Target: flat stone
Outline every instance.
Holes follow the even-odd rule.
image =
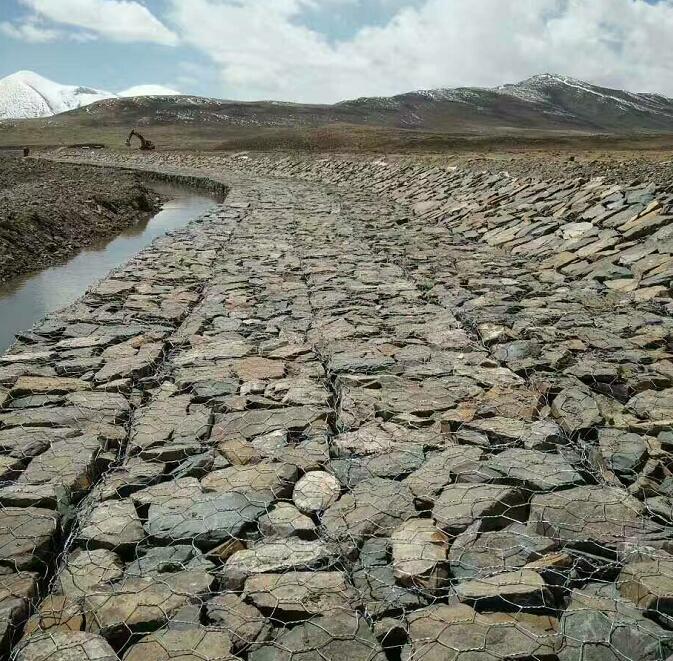
[[[160,480],[164,473],[165,468],[161,463],[146,461],[138,457],[130,457],[119,467],[106,474],[102,482],[97,485],[95,492],[101,501],[111,499],[124,498]]]
[[[343,573],[334,571],[294,571],[287,574],[259,574],[246,579],[244,589],[244,597],[250,600],[262,613],[269,613],[270,617],[280,619],[305,619],[314,615],[324,615],[336,611],[353,611],[358,605],[357,595],[352,586],[348,584]]]
[[[126,576],[146,576],[150,574],[157,574],[195,568],[191,561],[196,558],[196,565],[202,558],[201,552],[192,545],[178,545],[163,547],[150,547],[145,554],[128,564],[125,570]]]
[[[80,605],[66,596],[57,594],[47,596],[38,606],[34,615],[29,619],[24,628],[24,638],[37,632],[52,631],[81,631],[84,627],[84,616]]]
[[[648,447],[641,436],[618,429],[599,429],[598,438],[600,451],[609,469],[618,474],[636,477],[637,472],[644,466],[648,456]]]
[[[627,402],[626,408],[642,419],[653,420],[669,420],[673,419],[673,387],[662,391],[646,390],[637,394]]]
[[[353,571],[352,581],[368,613],[373,617],[394,616],[429,604],[429,600],[417,589],[410,589],[402,586],[397,583],[392,565],[385,563]]]
[[[341,492],[341,488],[337,479],[332,475],[323,471],[312,471],[305,474],[295,485],[292,497],[295,504],[300,511],[306,514],[325,510],[334,503],[338,499]]]
[[[567,607],[560,617],[560,632],[564,637],[564,644],[558,654],[559,661],[577,661],[594,658],[609,661],[620,661],[625,658],[635,661],[653,661],[664,658],[673,652],[673,634],[645,617],[641,611],[617,596],[602,596],[597,590],[594,594],[585,589],[581,591],[573,590]],[[606,587],[603,583],[600,588]]]
[[[231,639],[234,651],[242,651],[259,642],[266,640],[271,632],[271,628],[268,622],[258,609],[242,600],[238,595],[231,593],[225,593],[214,597],[205,603],[207,616],[216,626],[224,628]]]
[[[352,540],[363,539],[369,536],[389,535],[401,522],[416,515],[412,492],[402,483],[378,477],[358,483],[351,492],[345,494],[333,505],[325,511],[321,522],[328,537]]]
[[[233,370],[243,382],[270,379],[279,379],[283,377],[285,373],[285,365],[282,361],[259,357],[249,357],[236,362],[233,368]]]
[[[382,455],[395,450],[402,450],[407,443],[432,446],[437,444],[436,435],[422,430],[411,430],[392,423],[369,423],[356,430],[337,435],[332,440],[332,444],[338,456],[346,457],[353,456]]]
[[[132,633],[148,633],[163,625],[177,610],[210,591],[214,579],[203,571],[185,571],[174,573],[164,574],[160,577],[126,578],[122,584],[111,586],[102,586],[86,595],[84,603],[87,631],[98,633],[108,639],[125,639]]]
[[[398,479],[415,471],[424,463],[425,457],[422,445],[413,443],[408,443],[403,446],[398,446],[389,452],[361,457],[355,457],[331,460],[329,467],[342,485],[351,487],[359,482],[377,477],[381,478]]]
[[[522,569],[459,582],[454,586],[459,599],[478,608],[486,608],[496,602],[500,608],[538,607],[551,605],[551,595],[543,578],[537,572],[527,569]]]
[[[414,587],[433,592],[444,586],[448,579],[448,570],[447,555],[449,544],[448,536],[436,527],[430,519],[410,519],[395,529],[391,535],[394,575],[401,584],[408,587]]]
[[[246,495],[236,492],[228,492],[217,494],[202,494],[193,499],[178,498],[161,503],[150,504],[145,530],[153,538],[162,544],[185,543],[192,543],[200,548],[209,549],[233,537],[239,537],[244,528],[256,520],[266,509],[264,505],[252,503]]]
[[[102,367],[96,372],[94,378],[97,384],[121,379],[138,379],[151,373],[161,358],[164,350],[164,344],[161,342],[151,342],[141,345],[133,354],[119,358],[114,358],[106,361]]]
[[[210,412],[201,405],[191,405],[190,396],[184,395],[171,397],[169,391],[161,394],[148,405],[138,410],[135,415],[131,432],[129,449],[129,453],[138,453],[167,445],[171,446],[182,443],[196,446],[198,452],[199,442],[207,437],[210,432]]]
[[[479,614],[467,605],[448,606],[442,604],[419,610],[407,615],[409,642],[406,658],[427,661],[455,661],[467,659],[478,661],[487,661],[491,659],[553,659],[556,651],[555,636],[532,631],[526,626],[514,620],[502,618],[502,614]]]
[[[82,631],[50,631],[40,634],[35,634],[29,637],[18,649],[15,657],[17,661],[74,661],[118,661],[117,655],[105,639],[98,635]]]
[[[561,455],[516,448],[509,448],[500,453],[493,456],[485,463],[486,467],[498,473],[509,483],[526,486],[538,491],[546,491],[573,486],[584,482],[581,476]]]
[[[452,446],[433,455],[424,462],[422,466],[410,474],[404,481],[416,498],[428,503],[433,503],[436,497],[442,489],[453,481],[458,473],[462,472],[466,466],[478,461],[482,455],[482,451],[479,447],[465,446]]]
[[[321,540],[303,540],[291,537],[286,539],[261,543],[252,548],[237,551],[229,558],[224,567],[224,571],[227,577],[232,580],[240,580],[256,574],[311,569],[316,566],[334,560],[338,555],[335,549]]]
[[[183,628],[178,630],[168,629],[161,630],[150,634],[128,648],[123,657],[124,661],[167,661],[173,659],[184,661],[235,661],[236,657],[230,654],[232,643],[227,632],[207,629],[203,627]]]
[[[572,489],[544,494],[534,495],[531,501],[529,525],[534,532],[557,540],[565,544],[581,547],[588,545],[596,552],[600,548],[613,548],[617,545],[630,540],[646,539],[660,535],[660,527],[646,518],[644,505],[625,491],[618,488],[605,486],[581,486]]]
[[[52,444],[78,434],[71,429],[27,428],[16,427],[0,431],[0,450],[10,456],[25,459],[29,459],[40,454],[49,448]]]
[[[179,507],[194,500],[198,500],[203,494],[203,490],[198,480],[192,477],[186,477],[148,487],[135,492],[130,497],[136,507],[145,508],[151,505],[165,505],[175,507]]]
[[[300,431],[309,428],[319,429],[327,414],[325,409],[313,406],[301,406],[278,409],[258,409],[227,414],[220,417],[213,428],[211,440],[217,442],[232,438],[241,438],[249,440],[260,435],[279,430],[289,431],[293,430]]]
[[[486,576],[511,570],[521,568],[531,561],[539,559],[556,548],[555,542],[549,538],[533,534],[519,523],[503,530],[481,533],[471,528],[460,534],[452,543],[449,554],[451,572],[454,577],[462,579]]]
[[[531,424],[527,421],[497,416],[488,418],[472,420],[464,425],[469,429],[486,434],[492,442],[508,444],[519,444],[523,438],[530,434]]]
[[[59,531],[60,515],[53,511],[34,507],[19,508],[15,507],[0,508],[0,566],[10,567],[15,571],[34,569],[45,572],[54,550],[54,544]]]
[[[312,519],[299,511],[298,509],[289,503],[280,502],[275,505],[273,509],[260,517],[258,521],[258,526],[261,534],[267,538],[282,538],[311,533],[315,530],[316,526]]]
[[[564,441],[564,435],[559,425],[550,420],[537,420],[532,423],[528,432],[523,438],[523,444],[526,449],[533,450],[548,451],[553,449]]]
[[[123,573],[123,564],[118,556],[110,550],[102,549],[89,550],[83,549],[77,549],[69,556],[65,568],[59,573],[56,583],[57,591],[72,599],[76,600],[94,590],[98,585],[114,581],[122,577]]]
[[[10,647],[28,618],[31,601],[36,597],[38,588],[37,581],[38,575],[32,572],[23,572],[19,574],[11,573],[0,577],[0,654],[7,655]]]
[[[54,443],[49,449],[33,459],[27,468],[18,478],[18,484],[37,485],[48,484],[52,486],[59,485],[75,500],[89,490],[98,475],[97,459],[102,450],[100,437],[92,435],[84,435]]]
[[[293,464],[277,462],[269,462],[246,466],[233,466],[212,472],[202,479],[201,484],[205,491],[220,494],[226,494],[233,492],[246,495],[250,503],[265,507],[269,506],[277,499],[289,496],[298,477],[298,468]]]
[[[351,661],[385,661],[386,657],[365,619],[354,613],[341,612],[324,617],[318,617],[291,629],[283,630],[272,644],[264,645],[252,651],[249,656],[250,661],[309,661],[313,659],[347,659]]]
[[[83,521],[77,537],[78,544],[90,549],[101,548],[123,552],[130,550],[145,538],[145,533],[133,503],[129,500],[110,500],[98,504],[95,508]]]
[[[91,390],[92,388],[91,384],[80,379],[75,379],[60,377],[20,376],[9,393],[14,398],[30,395],[41,394],[65,394],[73,392]]]
[[[522,499],[520,493],[515,489],[507,486],[483,484],[454,484],[445,488],[436,500],[432,513],[432,517],[439,528],[452,535],[458,534],[478,520],[482,530],[488,530],[501,528],[518,519]]]
[[[590,392],[576,387],[563,389],[556,397],[552,403],[551,410],[552,414],[566,433],[571,434],[601,424],[602,417],[595,401]]]
[[[666,558],[657,558],[647,561],[629,563],[625,565],[617,580],[617,584],[620,594],[635,604],[639,609],[669,615],[673,614],[673,557],[666,555]]]
[[[178,367],[186,367],[205,364],[209,362],[234,358],[241,358],[250,354],[253,349],[250,345],[243,341],[219,341],[215,340],[198,346],[187,351],[182,352],[173,359],[173,364]]]

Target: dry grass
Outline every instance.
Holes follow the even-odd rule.
[[[320,128],[244,128],[232,126],[194,126],[174,124],[164,124],[140,129],[144,135],[154,141],[159,150],[249,151],[286,151],[318,152],[447,154],[454,153],[469,153],[492,154],[528,151],[545,151],[554,150],[570,153],[595,150],[626,151],[673,152],[673,134],[623,136],[570,134],[502,129],[494,133],[482,134],[449,133],[344,125],[336,125]],[[123,149],[127,133],[126,128],[88,125],[74,126],[61,124],[53,125],[47,120],[31,120],[20,122],[0,122],[0,147],[55,147],[86,143],[101,143],[112,149]]]

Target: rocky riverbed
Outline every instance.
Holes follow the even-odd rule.
[[[0,282],[59,262],[96,241],[110,237],[146,218],[159,207],[159,196],[150,190],[132,173],[110,170],[93,169],[85,166],[0,156]]]
[[[559,184],[474,172],[375,162],[152,154],[123,160],[140,168],[213,178],[232,187],[225,202],[186,228],[158,241],[66,309],[25,332],[0,362],[0,505],[0,603],[3,651],[23,661],[42,659],[355,659],[666,660],[673,652],[673,364],[671,354],[670,198],[658,188],[569,179]],[[97,153],[98,162],[113,164],[123,157]]]

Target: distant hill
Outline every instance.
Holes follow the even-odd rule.
[[[20,71],[0,79],[0,119],[23,119],[47,117],[82,107],[102,99],[135,96],[176,94],[178,93],[160,85],[138,85],[117,94],[102,90],[81,86],[60,84],[31,71]]]
[[[494,88],[468,88],[421,90],[389,97],[369,97],[345,101],[331,105],[280,103],[272,101],[247,102],[229,101],[193,96],[163,96],[104,99],[54,117],[49,125],[161,126],[169,124],[190,125],[195,127],[294,128],[313,128],[339,124],[454,133],[474,133],[528,129],[541,131],[595,133],[673,132],[673,99],[654,94],[640,94],[605,88],[563,76],[542,74],[518,83]]]

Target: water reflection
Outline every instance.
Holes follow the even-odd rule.
[[[25,275],[0,285],[0,352],[4,351],[13,341],[15,332],[27,329],[47,314],[65,306],[79,298],[93,283],[102,278],[112,269],[124,263],[158,237],[170,231],[181,227],[213,206],[215,202],[210,198],[197,195],[178,189],[163,189],[162,193],[170,195],[171,199],[163,205],[162,210],[148,220],[126,229],[111,239],[105,239],[84,249],[66,262],[35,273]]]

